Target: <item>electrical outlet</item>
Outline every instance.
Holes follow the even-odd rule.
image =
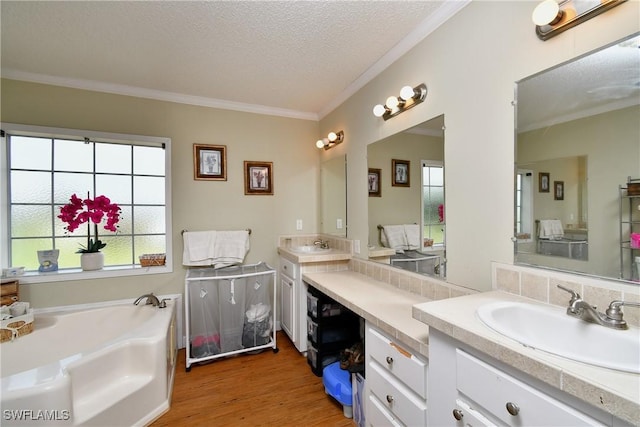
[[[336,227],[337,229],[341,229],[343,228],[343,224],[342,219],[338,218],[336,222]]]
[[[360,244],[360,240],[354,240],[354,251],[356,254],[360,254],[361,249]]]
[[[300,231],[301,230],[303,229],[303,224],[302,219],[297,219],[296,222],[296,230]]]

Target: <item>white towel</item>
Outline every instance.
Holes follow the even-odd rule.
[[[421,249],[420,240],[420,228],[418,224],[405,224],[404,227],[406,237],[407,245],[407,250],[417,250]]]
[[[249,249],[249,234],[247,230],[240,230],[238,231],[218,231],[215,240],[213,255],[213,261],[215,268],[219,268],[242,263]]]
[[[540,220],[539,233],[539,238],[542,239],[552,240],[561,239],[564,235],[563,227],[560,220]]]
[[[401,252],[408,248],[406,236],[405,229],[403,225],[384,225],[383,228],[383,236],[386,237],[386,243],[383,239],[382,243],[388,247],[396,250],[396,252]]]
[[[214,252],[216,237],[216,231],[201,231],[199,232],[183,232],[183,239],[184,244],[183,253],[183,265],[188,266],[204,266],[211,265],[211,261],[214,256]]]

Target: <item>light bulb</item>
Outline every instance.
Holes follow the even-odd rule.
[[[374,106],[373,111],[374,116],[378,117],[382,117],[384,114],[386,110],[386,108],[381,104],[376,104],[378,105]]]
[[[538,26],[548,25],[554,23],[558,18],[561,14],[559,5],[556,0],[545,0],[537,6],[534,10],[532,14],[532,21]]]
[[[400,96],[403,100],[407,101],[415,96],[415,92],[413,88],[410,86],[404,86],[400,91]]]
[[[318,148],[322,148],[324,147],[324,143],[321,139],[316,142],[316,147]]]
[[[389,96],[391,97],[388,97],[385,104],[389,109],[393,109],[397,107],[399,104],[398,98],[394,96]]]
[[[337,136],[336,133],[332,132],[331,131],[328,135],[328,138],[330,142],[333,142],[337,140]]]

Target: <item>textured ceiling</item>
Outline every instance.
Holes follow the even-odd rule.
[[[241,109],[252,105],[281,114],[315,119],[324,115],[462,7],[468,1],[360,1],[141,1],[1,2],[1,54],[2,76],[167,99],[175,98],[198,103]]]

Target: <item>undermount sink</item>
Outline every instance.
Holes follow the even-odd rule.
[[[295,252],[308,253],[326,253],[331,251],[331,248],[322,248],[318,246],[312,245],[306,245],[302,246],[294,246],[290,248],[291,250]]]
[[[569,359],[601,367],[634,373],[640,373],[640,331],[634,327],[624,330],[617,330],[590,323],[568,316],[565,309],[553,306],[545,306],[514,302],[498,302],[485,305],[477,309],[478,316],[485,325],[499,333],[526,346]]]

